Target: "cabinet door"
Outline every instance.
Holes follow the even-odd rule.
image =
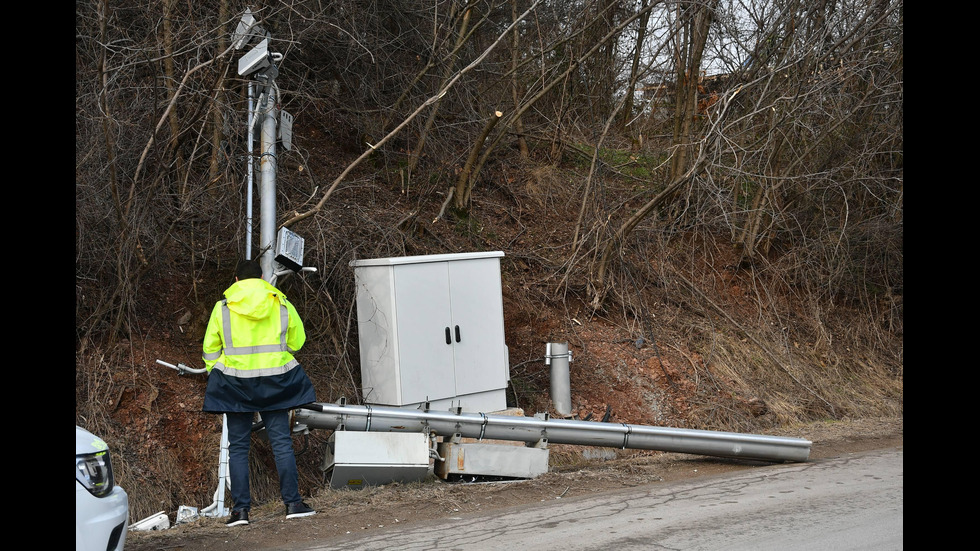
[[[499,261],[495,258],[455,261],[449,263],[449,284],[452,312],[452,338],[454,345],[456,380],[456,395],[462,395],[506,387],[504,335],[501,286]]]
[[[447,343],[447,331],[451,331],[451,311],[449,297],[449,271],[446,263],[401,264],[394,271],[394,290],[396,314],[398,321],[398,368],[401,403],[414,403],[456,396],[452,341]]]

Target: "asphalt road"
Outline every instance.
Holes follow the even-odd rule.
[[[901,447],[802,463],[782,464],[682,482],[642,486],[596,496],[562,500],[483,516],[469,515],[409,529],[385,530],[366,537],[335,539],[308,547],[307,551],[374,550],[533,551],[640,550],[726,550],[779,551],[899,550],[903,548],[903,451]]]

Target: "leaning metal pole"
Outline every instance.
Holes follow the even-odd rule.
[[[427,411],[389,407],[337,404],[313,403],[295,411],[294,420],[312,429],[390,432],[422,432],[444,437],[462,436],[467,438],[518,441],[530,444],[549,443],[666,451],[721,457],[773,461],[805,462],[809,457],[811,442],[806,439],[725,432],[560,419],[518,417],[477,413]]]

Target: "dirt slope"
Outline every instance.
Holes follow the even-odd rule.
[[[309,322],[309,341],[299,356],[317,388],[319,401],[356,400],[357,342],[349,317],[353,296],[349,258],[393,254],[390,240],[402,243],[398,255],[501,250],[506,343],[510,360],[509,406],[521,407],[528,416],[550,410],[549,369],[543,362],[546,342],[567,342],[574,355],[571,371],[573,414],[578,418],[648,425],[780,434],[797,419],[856,419],[870,416],[901,415],[901,333],[884,346],[889,352],[875,357],[877,339],[861,336],[842,305],[815,320],[792,292],[760,299],[755,272],[737,268],[737,255],[723,235],[717,244],[694,241],[628,252],[617,267],[619,297],[602,310],[590,308],[584,269],[567,269],[578,202],[562,182],[573,175],[556,174],[548,188],[490,186],[483,190],[468,221],[432,221],[431,213],[417,214],[407,230],[400,224],[416,207],[417,197],[376,179],[349,189],[321,217],[335,225],[321,235],[303,227],[321,270],[285,287]],[[173,522],[178,505],[207,506],[216,486],[220,417],[201,412],[205,377],[178,374],[155,363],[157,359],[201,367],[201,339],[209,310],[227,284],[229,264],[187,277],[189,270],[176,263],[173,269],[153,271],[142,280],[130,340],[105,351],[83,341],[76,352],[76,422],[96,429],[113,448],[119,479],[131,494],[131,522],[164,510]],[[319,468],[326,435],[316,433],[298,444],[301,491],[323,514],[307,521],[310,536],[320,537],[492,507],[513,505],[684,475],[686,471],[730,468],[739,464],[653,453],[618,453],[615,460],[587,464],[573,447],[552,446],[552,473],[527,483],[463,487],[440,484],[383,487],[354,495],[323,489]],[[270,452],[260,446],[253,455],[253,499],[256,524],[228,539],[219,520],[209,519],[158,534],[134,534],[127,549],[199,549],[210,541],[257,549],[272,548],[295,535],[282,529]],[[844,423],[803,427],[791,435],[813,439],[815,457],[831,444],[901,432],[901,418],[883,427]],[[428,198],[429,209],[440,205],[439,197]],[[386,228],[380,243],[376,228]]]
[[[628,316],[596,315],[583,310],[544,308],[528,299],[529,293],[512,273],[518,262],[511,261],[511,273],[505,275],[505,323],[512,378],[507,397],[528,416],[550,410],[549,369],[543,362],[545,343],[567,341],[574,355],[571,371],[573,414],[578,418],[644,425],[708,429],[804,437],[814,441],[813,457],[834,451],[826,448],[902,432],[902,417],[883,424],[863,420],[796,427],[776,410],[780,390],[757,383],[749,393],[722,379],[726,372],[706,365],[705,360],[683,343],[693,340],[686,332],[698,324],[685,305],[661,303],[657,311],[656,343],[639,339],[652,334]],[[118,456],[119,479],[131,494],[131,523],[163,510],[174,521],[178,505],[201,507],[210,504],[215,485],[221,417],[201,412],[205,377],[179,374],[155,363],[157,359],[193,364],[200,355],[199,330],[171,326],[151,327],[152,339],[128,344],[128,367],[112,364],[111,391],[96,394],[110,397],[113,422],[125,429],[125,438],[111,441]],[[528,483],[462,488],[441,483],[407,487],[394,486],[351,495],[324,489],[320,467],[328,431],[313,431],[308,439],[296,440],[302,494],[324,512],[309,524],[322,527],[322,535],[393,523],[421,520],[455,512],[541,501],[542,496],[598,490],[683,475],[688,466],[703,471],[738,466],[730,462],[643,452],[616,452],[614,460],[589,464],[574,446],[551,446],[552,473]],[[257,539],[248,546],[261,549],[263,538],[286,538],[272,528],[281,518],[270,452],[259,443],[253,454],[253,492],[255,525],[242,533]],[[322,402],[332,402],[342,397],[330,393],[336,377],[313,358],[304,357]],[[221,522],[207,518],[192,526],[183,526],[167,532],[164,537],[210,537],[207,530]],[[179,286],[158,285],[159,304],[144,304],[147,309],[166,310],[168,302],[181,303]],[[157,535],[134,535],[134,547]],[[596,455],[606,457],[616,451],[606,449]],[[865,417],[844,414],[837,419]]]

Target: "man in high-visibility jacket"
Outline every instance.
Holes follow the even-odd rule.
[[[225,298],[215,303],[203,341],[203,357],[208,374],[203,411],[226,414],[229,445],[229,470],[233,507],[227,526],[247,525],[251,500],[249,486],[249,453],[254,414],[259,413],[273,451],[279,478],[281,497],[286,506],[287,519],[312,515],[316,512],[302,501],[298,488],[298,475],[291,437],[289,410],[316,401],[315,392],[309,377],[292,355],[304,345],[306,337],[303,323],[294,307],[280,290],[262,279],[262,268],[256,260],[240,262],[236,274],[236,282],[224,292]]]

